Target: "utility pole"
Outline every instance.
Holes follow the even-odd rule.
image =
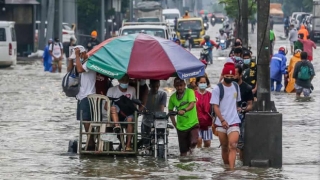
[[[105,0],[101,0],[101,23],[100,36],[100,40],[101,42],[105,40]]]
[[[271,47],[269,37],[270,33],[269,26],[269,14],[270,0],[257,0],[258,23],[257,30],[257,86],[258,84],[257,93],[257,102],[254,102],[252,111],[246,114],[244,136],[244,140],[245,144],[244,149],[244,159],[243,163],[245,166],[282,168],[282,114],[277,111],[274,103],[271,99],[270,90],[270,70],[269,66],[270,62],[270,53],[269,48]]]
[[[130,22],[133,22],[133,11],[134,9],[133,4],[133,0],[129,0],[129,4],[130,2],[129,7],[129,15],[130,17],[129,18]]]
[[[40,26],[38,30],[38,49],[44,49],[45,46],[47,42],[45,36],[46,38],[45,31],[45,23],[47,19],[47,0],[41,0],[41,17],[40,22],[41,20]]]
[[[60,42],[64,41],[62,39],[62,7],[63,9],[62,4],[62,0],[53,0],[51,1],[55,1],[54,10],[54,38],[59,38]]]
[[[242,18],[241,21],[242,29],[241,34],[242,40],[242,44],[244,47],[248,47],[248,0],[242,0],[241,6],[242,4],[241,11],[241,15],[242,13],[241,18]]]
[[[50,38],[53,38],[54,25],[55,13],[55,0],[49,0],[48,3],[48,7],[47,24],[46,41],[47,43]]]

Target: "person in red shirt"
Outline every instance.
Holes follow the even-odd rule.
[[[204,40],[200,43],[200,47],[201,46],[205,45],[209,47],[209,62],[207,62],[211,64],[213,63],[212,54],[213,47],[216,47],[218,50],[219,45],[215,42],[212,40],[210,40],[210,36],[209,35],[205,35],[204,38]]]
[[[209,87],[209,81],[207,77],[205,77],[207,76],[197,77],[196,82],[198,88],[195,92],[196,100],[196,104],[197,114],[200,126],[199,133],[198,131],[199,135],[197,146],[199,148],[203,147],[202,146],[202,142],[204,143],[204,147],[210,147],[212,138],[213,138],[212,127],[211,129],[212,123],[212,118],[210,114],[211,114],[212,108],[210,104],[211,94],[211,92],[210,92],[205,89]]]
[[[308,60],[311,61],[313,60],[313,48],[316,49],[316,45],[310,38],[310,36],[307,36],[307,40],[302,39],[298,39],[303,45],[303,49],[306,53],[307,51],[308,56]]]

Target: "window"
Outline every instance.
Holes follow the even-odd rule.
[[[73,29],[67,24],[63,24],[62,27],[64,30],[68,30],[71,31]]]
[[[147,29],[123,29],[122,34],[123,35],[134,34],[138,33],[142,33],[142,32],[146,34],[159,37],[164,38],[165,38],[165,33],[163,29],[151,29],[145,28]]]
[[[11,37],[13,42],[17,41],[16,40],[16,35],[14,27],[12,27],[11,30]]]
[[[5,28],[0,28],[0,43],[2,41],[6,41],[6,33]]]

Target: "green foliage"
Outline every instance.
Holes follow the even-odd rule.
[[[224,5],[224,9],[229,17],[234,18],[238,18],[238,14],[239,10],[238,0],[219,0],[219,4],[223,4]],[[257,7],[255,1],[256,0],[248,0],[248,8],[249,12],[248,13],[249,17],[253,17],[256,13],[257,11]]]
[[[215,3],[212,8],[212,12],[217,13],[225,13],[224,8],[222,4],[219,4]]]
[[[89,34],[93,30],[97,30],[100,28],[101,8],[101,0],[77,0],[78,10],[78,28],[84,31],[85,34]],[[122,12],[125,12],[129,5],[129,0],[121,0],[121,8]],[[113,8],[109,10],[108,11],[106,7],[105,10],[105,17],[108,18],[115,15],[115,11]]]

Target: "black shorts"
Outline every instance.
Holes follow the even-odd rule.
[[[85,98],[81,99],[83,100],[78,100],[77,103],[77,120],[81,120],[80,119],[81,109],[82,111],[82,120],[85,121],[91,121],[91,114],[89,101],[87,97]]]
[[[199,133],[198,134],[199,129],[199,125],[198,124],[189,129],[184,131],[177,130],[177,132],[179,144],[180,153],[187,153],[190,149],[195,147],[198,141]]]

